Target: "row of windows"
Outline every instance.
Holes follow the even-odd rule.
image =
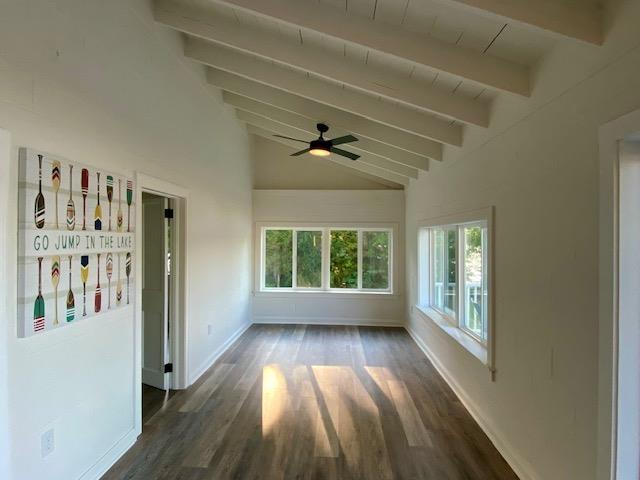
[[[270,228],[262,228],[262,290],[322,290],[391,292],[392,231],[388,229],[306,228]]]
[[[420,234],[420,304],[438,312],[452,324],[483,343],[487,342],[488,332],[488,233],[486,221],[436,226],[421,229]]]

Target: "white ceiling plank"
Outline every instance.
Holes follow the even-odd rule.
[[[574,39],[600,46],[603,42],[602,14],[595,8],[585,5],[574,5],[558,0],[453,0],[438,0],[446,3],[470,9],[477,13],[497,17],[506,22],[513,22]]]
[[[487,55],[428,36],[404,30],[393,26],[326,8],[319,4],[289,0],[215,0],[217,3],[231,5],[261,16],[325,34],[352,44],[362,45],[370,48],[411,62],[477,82],[489,87],[525,96],[530,96],[530,76],[528,67]]]
[[[217,16],[196,15],[182,8],[172,6],[172,10],[156,9],[156,20],[173,28],[196,37],[218,43],[280,63],[314,73],[319,76],[340,82],[363,91],[377,94],[384,98],[412,106],[472,125],[487,127],[489,122],[489,110],[487,106],[461,98],[452,97],[449,92],[436,88],[383,67],[380,61],[365,67],[353,58],[359,58],[363,48],[347,45],[342,55],[333,55],[319,49],[310,50],[308,43],[290,42],[256,30],[249,35],[237,27],[237,23]],[[191,37],[187,42],[187,49],[201,53],[206,49],[202,40]],[[407,65],[407,71],[412,70]]]
[[[406,107],[379,100],[356,90],[347,91],[337,85],[315,77],[306,76],[301,73],[274,65],[229,48],[197,39],[191,39],[185,46],[185,55],[192,59],[218,69],[222,70],[328,105],[413,134],[455,146],[462,146],[462,127],[450,125],[450,120],[441,118]]]
[[[246,123],[272,131],[274,133],[300,139],[309,141],[317,138],[318,132],[309,132],[305,129],[289,126],[257,114],[238,109],[236,112],[238,118]],[[362,163],[379,167],[394,173],[416,179],[418,178],[418,170],[363,151],[359,151],[355,146],[359,142],[354,142],[339,147],[360,155],[360,158],[356,161]],[[304,148],[304,144],[300,144],[300,149]]]
[[[325,105],[233,74],[212,68],[208,68],[207,75],[209,83],[219,88],[263,102],[280,108],[347,129],[354,134],[360,134],[384,143],[436,160],[442,160],[442,144],[437,142],[402,131],[336,108]]]
[[[226,103],[244,111],[250,112],[286,125],[306,131],[310,134],[317,134],[316,126],[317,122],[313,119],[285,110],[239,95],[229,92],[223,92],[223,98]],[[353,144],[353,149],[370,153],[397,163],[425,171],[429,169],[429,159],[425,157],[394,147],[359,134],[359,141]],[[329,124],[330,129],[329,136],[333,138],[352,133]]]
[[[410,179],[405,176],[396,174],[378,167],[366,164],[360,163],[359,160],[355,161],[344,159],[335,155],[325,157],[327,160],[351,169],[369,174],[387,182],[398,185],[407,186],[410,184]],[[277,137],[273,137],[273,132],[253,125],[247,125],[247,131],[252,134],[280,143],[289,147],[293,150],[300,150],[300,146],[295,142]]]

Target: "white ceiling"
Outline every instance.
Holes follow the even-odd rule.
[[[256,87],[254,96],[250,83],[243,91],[234,91],[264,104],[259,113],[267,119],[282,118],[282,110],[316,120],[332,121],[314,112],[327,112],[342,130],[350,130],[350,123],[362,124],[360,135],[369,137],[373,143],[381,139],[390,147],[407,151],[414,135],[417,145],[427,145],[428,149],[412,153],[440,161],[437,144],[460,145],[466,128],[485,128],[490,120],[490,105],[497,95],[528,94],[518,82],[524,77],[532,78],[528,72],[559,42],[593,41],[593,48],[598,48],[600,19],[597,3],[591,0],[511,0],[507,8],[502,0],[156,0],[156,20],[186,34],[187,55],[215,69],[209,77],[215,85],[218,71],[225,70],[226,83],[216,86],[233,90],[233,75],[286,92],[291,98]],[[386,154],[392,178],[407,168],[395,168],[402,160]],[[397,43],[386,49],[384,38]],[[366,153],[358,162],[367,163]]]

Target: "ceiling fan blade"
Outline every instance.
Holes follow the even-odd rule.
[[[337,148],[333,148],[332,146],[331,151],[331,152],[351,159],[352,160],[356,160],[361,157],[359,155]]]
[[[295,141],[307,144],[310,143],[307,141],[298,139],[286,136],[275,134],[272,136]]]
[[[346,136],[339,137],[331,140],[332,145],[337,145],[358,141],[358,140],[359,139],[352,135],[344,135]]]
[[[292,154],[289,156],[297,156],[301,155],[310,151],[310,148],[309,148],[302,150]]]

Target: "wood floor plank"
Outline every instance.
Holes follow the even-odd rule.
[[[144,432],[133,447],[102,477],[106,480],[177,480],[290,480],[518,480],[516,476],[455,395],[405,331],[397,328],[303,325],[254,325],[246,331],[195,384],[187,390],[168,393],[146,391]]]

